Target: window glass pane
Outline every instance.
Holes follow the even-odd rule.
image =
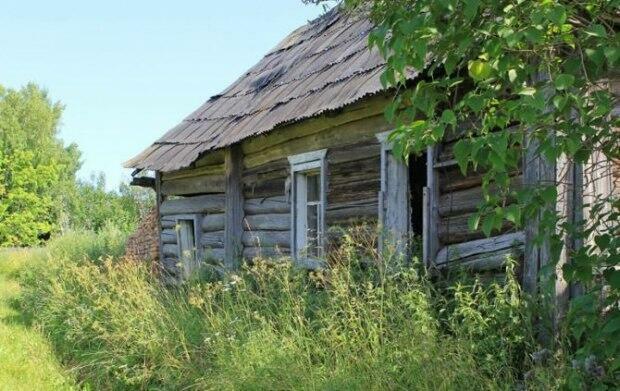
[[[318,232],[319,234],[318,219],[318,215],[319,205],[307,205],[307,229],[306,233],[307,245],[307,254],[310,256],[318,256],[319,254],[318,249],[319,245]]]
[[[306,177],[307,179],[307,202],[313,202],[320,201],[320,183],[319,179],[320,177],[318,172],[316,173],[308,173]]]

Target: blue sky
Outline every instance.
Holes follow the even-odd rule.
[[[21,0],[4,2],[0,8],[0,84],[10,88],[18,88],[31,81],[47,89],[54,100],[61,101],[66,107],[62,121],[61,136],[66,143],[76,142],[83,154],[83,165],[79,175],[87,179],[91,173],[102,171],[106,174],[108,189],[116,189],[120,181],[129,179],[129,170],[121,169],[122,162],[138,153],[211,96],[222,90],[255,63],[292,30],[323,12],[320,7],[303,5],[300,0],[154,1],[71,1]]]

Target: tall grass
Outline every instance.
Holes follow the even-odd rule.
[[[510,268],[505,284],[462,281],[440,292],[415,265],[388,259],[369,259],[356,249],[354,238],[345,238],[338,260],[329,271],[311,273],[293,268],[286,262],[263,260],[214,282],[195,280],[180,287],[168,288],[151,274],[148,265],[120,259],[113,231],[96,237],[74,234],[50,245],[50,260],[27,270],[21,277],[25,290],[21,304],[49,335],[65,363],[75,368],[81,379],[94,388],[223,389],[510,389],[521,382],[521,374],[531,367],[527,353],[534,348],[527,320],[528,310]],[[110,252],[118,256],[101,256]]]

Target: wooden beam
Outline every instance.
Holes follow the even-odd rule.
[[[132,186],[144,187],[148,188],[155,189],[156,184],[155,183],[155,178],[149,177],[132,177],[130,184]]]
[[[232,269],[238,267],[243,253],[242,237],[243,231],[244,204],[242,180],[242,169],[243,153],[239,144],[229,146],[225,152],[225,166],[226,176],[225,180],[226,186],[224,240],[224,263],[227,268]]]
[[[427,236],[422,240],[427,249],[424,253],[426,259],[424,260],[426,267],[431,267],[435,265],[435,260],[439,247],[439,236],[438,232],[440,221],[438,209],[439,199],[439,185],[437,171],[435,167],[437,150],[437,146],[429,146],[427,149],[427,188],[426,192],[428,205],[427,206],[427,229],[423,233]]]
[[[162,234],[162,224],[161,220],[162,218],[161,207],[164,200],[164,197],[161,192],[161,172],[157,171],[155,173],[155,184],[156,200],[157,222],[157,230],[158,244],[159,266],[163,268],[165,264],[164,265],[164,260],[163,243],[161,238]]]

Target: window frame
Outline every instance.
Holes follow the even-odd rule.
[[[315,268],[325,266],[321,260],[325,255],[325,214],[327,199],[327,182],[326,157],[327,149],[316,150],[287,157],[290,164],[291,202],[291,243],[290,241],[291,254],[298,265],[310,268]],[[307,208],[309,204],[306,200],[304,207],[305,213],[298,213],[299,188],[297,180],[301,174],[306,176],[311,172],[318,172],[319,194],[319,201],[312,201],[313,206],[318,204],[317,224],[318,232],[317,231],[318,257],[303,257],[300,253],[300,244],[298,228],[298,218],[302,217],[307,219]],[[304,241],[308,241],[306,231]],[[307,198],[307,187],[304,194]]]

